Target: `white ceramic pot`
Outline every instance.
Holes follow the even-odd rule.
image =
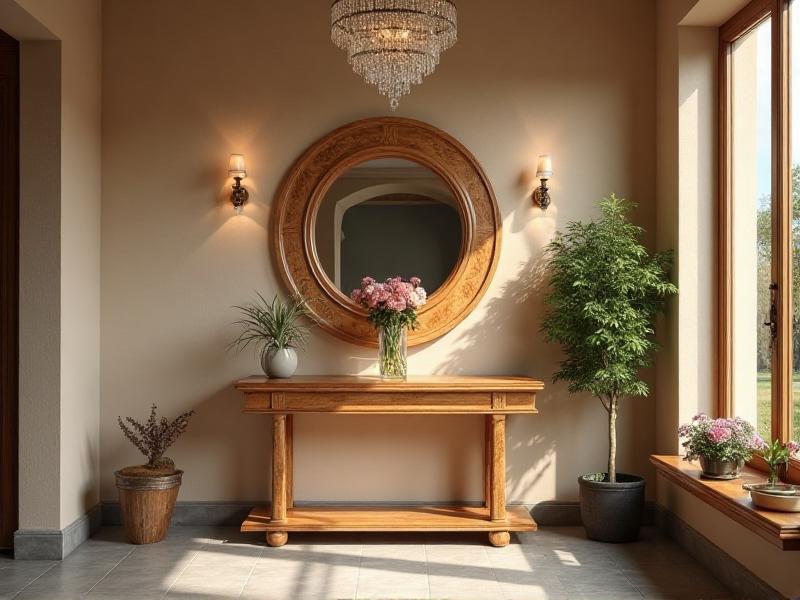
[[[294,374],[297,368],[298,360],[297,354],[293,348],[287,348],[277,349],[274,348],[262,353],[262,368],[269,377],[278,378],[289,378]]]

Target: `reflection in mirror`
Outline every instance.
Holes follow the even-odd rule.
[[[418,163],[398,158],[382,158],[361,163],[350,169],[332,184],[320,205],[314,225],[314,234],[317,256],[328,278],[346,295],[359,286],[362,277],[369,275],[379,280],[399,275],[405,278],[416,276],[421,277],[423,287],[431,294],[445,282],[458,262],[462,240],[462,227],[455,200],[449,187],[436,173]]]

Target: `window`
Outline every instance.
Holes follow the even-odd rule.
[[[719,328],[719,412],[723,415],[738,415],[756,424],[764,439],[800,439],[800,41],[792,45],[793,38],[800,40],[800,0],[754,0],[720,29],[720,99]]]

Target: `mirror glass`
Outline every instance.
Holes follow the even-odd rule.
[[[328,278],[346,295],[358,287],[363,276],[373,276],[377,281],[398,275],[406,279],[417,275],[429,295],[443,284],[457,265],[461,248],[462,226],[455,199],[448,185],[434,172],[421,164],[401,158],[381,158],[360,163],[348,170],[333,183],[320,204],[314,225],[314,235],[317,257]]]

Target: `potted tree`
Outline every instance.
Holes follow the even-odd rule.
[[[186,431],[189,418],[194,414],[193,410],[186,411],[171,421],[163,417],[159,420],[155,403],[147,421],[142,423],[130,417],[118,418],[119,425],[124,434],[149,460],[146,464],[126,467],[115,472],[123,523],[129,540],[135,544],[147,544],[161,541],[167,532],[181,483],[183,470],[176,470],[174,462],[169,458],[164,456],[164,452]]]
[[[548,245],[547,250],[551,268],[550,291],[546,299],[547,311],[542,327],[547,340],[561,345],[566,355],[553,379],[567,381],[569,393],[588,392],[599,399],[608,416],[608,463],[606,472],[579,476],[581,517],[588,536],[599,541],[621,542],[636,539],[641,523],[645,483],[642,477],[617,472],[616,463],[617,440],[616,425],[621,402],[627,397],[649,395],[648,385],[640,378],[640,370],[649,365],[657,345],[653,338],[655,318],[664,309],[666,298],[678,292],[669,277],[672,260],[672,252],[649,253],[639,240],[643,230],[627,220],[627,214],[634,204],[612,195],[599,203],[603,218],[587,223],[573,222]]]

